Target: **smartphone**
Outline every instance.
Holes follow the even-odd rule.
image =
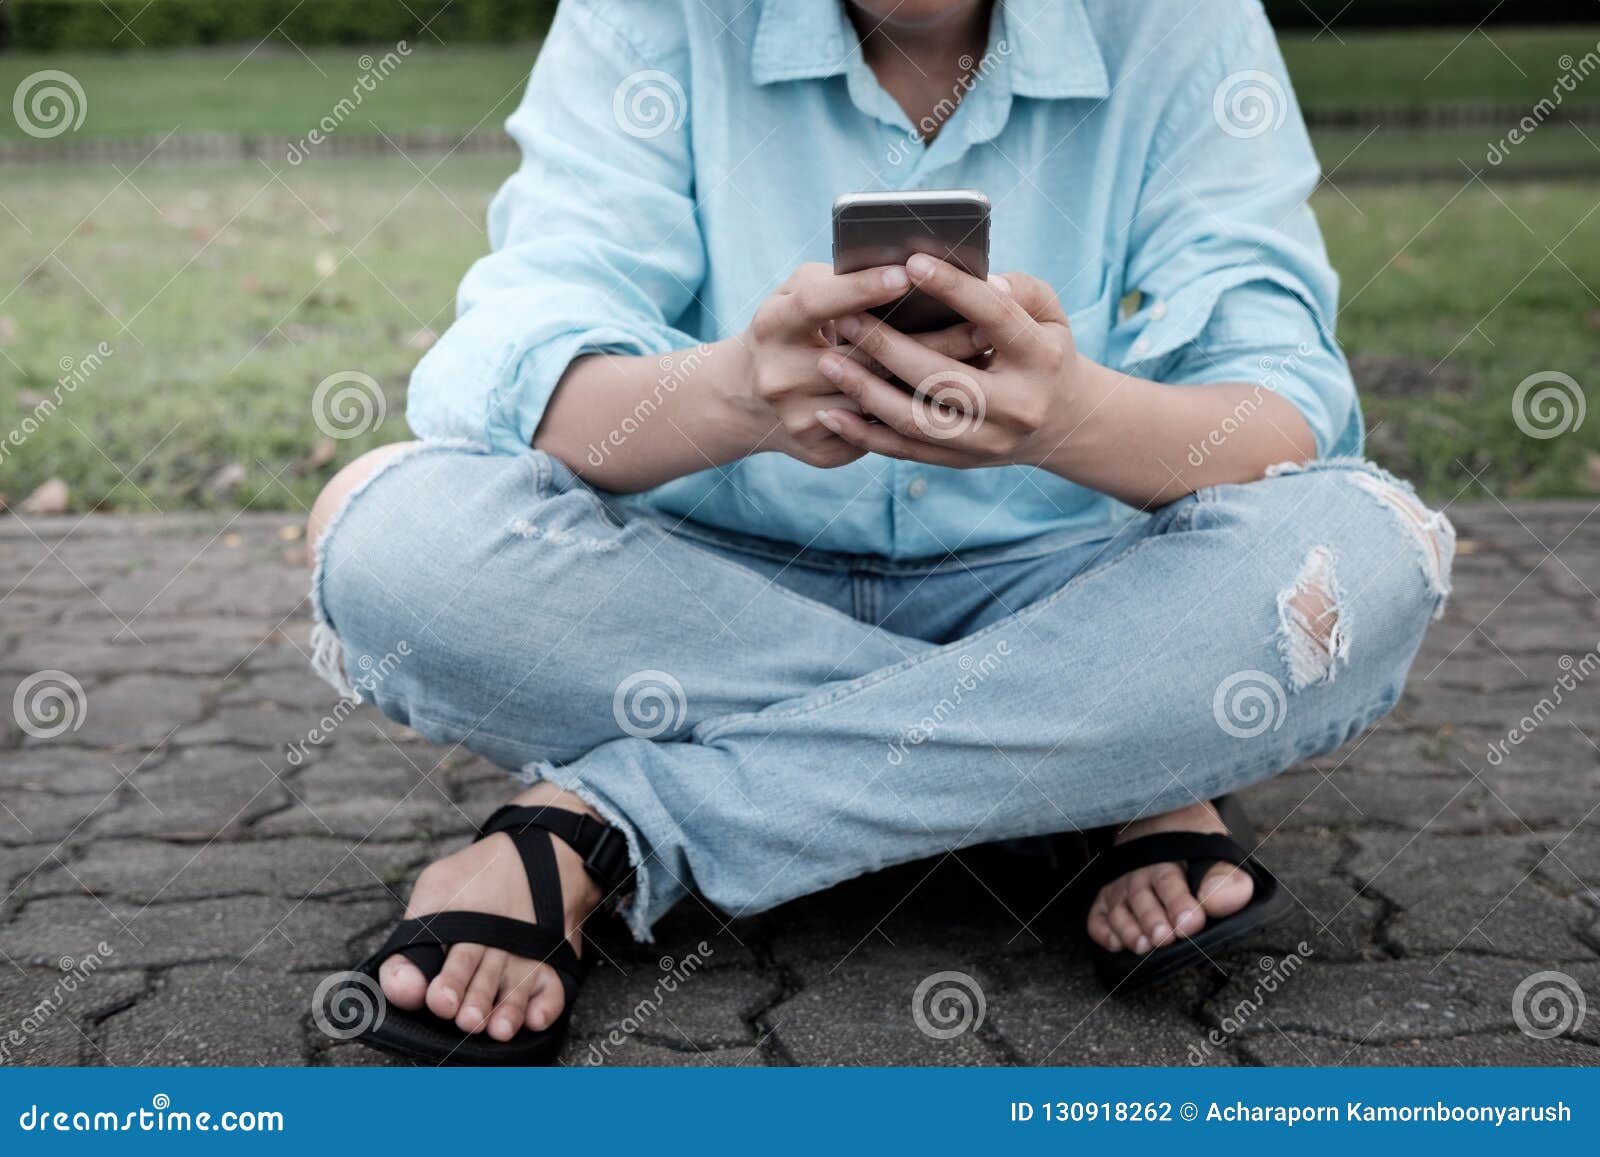
[[[844,274],[878,266],[902,264],[915,253],[927,253],[947,261],[978,278],[987,278],[989,269],[990,202],[984,194],[972,189],[843,194],[833,205],[833,260],[835,273]],[[961,323],[964,319],[943,303],[912,288],[903,298],[870,311],[904,333],[926,332]]]

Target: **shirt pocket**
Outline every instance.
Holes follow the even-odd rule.
[[[1115,319],[1116,294],[1108,266],[1101,269],[1098,291],[1091,302],[1077,307],[1068,301],[1063,301],[1063,307],[1067,309],[1069,322],[1076,347],[1082,355],[1097,363],[1104,361]]]

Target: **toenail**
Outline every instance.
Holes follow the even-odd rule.
[[[501,1034],[509,1035],[512,1029],[510,1021],[502,1017],[496,1019],[493,1026],[496,1031]]]
[[[1167,937],[1170,933],[1170,929],[1164,924],[1158,924],[1154,931],[1154,939],[1159,941]]]
[[[1149,951],[1150,947],[1150,942],[1147,936],[1140,936],[1136,944],[1136,951],[1141,954]]]

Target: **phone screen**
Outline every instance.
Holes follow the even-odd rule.
[[[948,261],[976,277],[988,277],[990,206],[984,194],[969,190],[849,194],[836,200],[833,211],[834,272],[847,273],[883,265],[901,264],[920,251]],[[871,311],[902,332],[918,333],[958,324],[965,320],[943,303],[913,289],[899,300]]]

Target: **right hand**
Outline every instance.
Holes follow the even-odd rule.
[[[888,304],[900,298],[911,285],[903,265],[881,266],[841,276],[821,262],[803,265],[758,308],[746,332],[738,339],[748,361],[747,385],[763,434],[757,450],[777,450],[809,465],[825,468],[842,467],[865,453],[827,430],[816,418],[818,410],[847,409],[859,412],[859,406],[819,372],[818,351],[836,347],[834,320]],[[989,347],[985,338],[973,325],[964,323],[942,330],[912,336],[916,341],[945,356],[961,362],[977,357]],[[861,353],[842,346],[839,351],[890,377]]]

